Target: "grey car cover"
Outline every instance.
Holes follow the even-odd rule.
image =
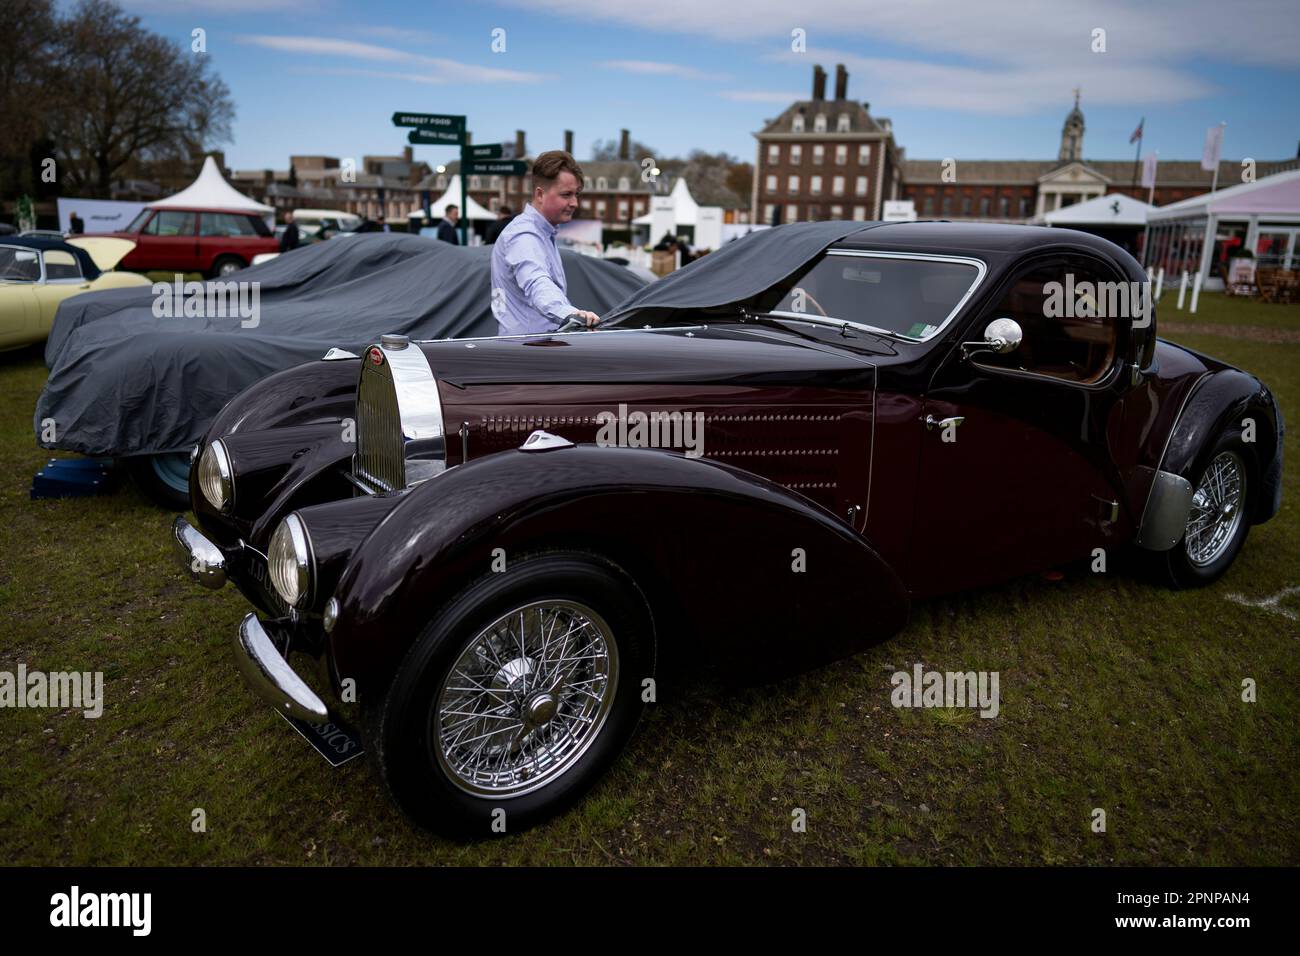
[[[384,333],[401,333],[420,340],[497,334],[497,324],[491,310],[490,247],[462,247],[414,235],[374,233],[339,238],[308,246],[230,276],[228,280],[258,284],[257,324],[238,313],[221,317],[158,317],[151,288],[113,290],[74,297],[61,304],[45,352],[50,375],[37,403],[33,424],[40,445],[102,457],[188,451],[228,400],[269,373],[321,358],[332,346],[358,353]],[[576,307],[603,314],[646,282],[622,266],[562,250],[569,299]],[[53,420],[54,441],[44,441],[46,420]]]

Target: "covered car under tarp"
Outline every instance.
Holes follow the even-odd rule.
[[[68,300],[59,309],[44,355],[51,373],[36,406],[33,429],[41,446],[100,456],[128,457],[189,451],[227,400],[270,373],[321,358],[332,347],[359,353],[385,333],[402,333],[416,340],[496,335],[498,326],[491,310],[490,247],[462,247],[419,236],[379,232],[337,239],[303,248],[228,277],[227,282],[257,283],[256,322],[237,313],[221,317],[161,317],[154,312],[160,296],[148,287],[84,295]],[[570,299],[577,307],[602,314],[645,284],[643,279],[622,267],[596,258],[561,252]],[[51,431],[41,423],[53,419],[54,441],[41,440]],[[244,305],[253,304],[247,286]]]

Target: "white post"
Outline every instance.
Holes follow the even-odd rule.
[[[1184,300],[1188,282],[1189,272],[1184,270],[1181,281],[1177,303],[1177,309],[1182,310],[1184,306]]]
[[[1190,305],[1190,314],[1196,314],[1199,295],[1203,280],[1202,276],[1198,273],[1193,285],[1192,295]]]
[[[1155,299],[1157,302],[1162,295],[1164,274],[1165,270],[1162,266],[1158,271],[1156,280]]]

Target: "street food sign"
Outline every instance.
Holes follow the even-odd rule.
[[[401,127],[414,127],[422,129],[464,132],[467,118],[463,115],[443,114],[434,114],[414,112],[395,112],[392,116],[393,125]]]

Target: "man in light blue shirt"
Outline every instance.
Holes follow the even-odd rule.
[[[533,200],[506,226],[493,246],[491,262],[492,310],[498,321],[500,335],[543,333],[552,332],[570,318],[577,318],[589,326],[595,325],[600,318],[594,313],[578,309],[567,300],[567,284],[556,240],[557,225],[570,221],[577,208],[584,174],[571,155],[564,151],[554,150],[539,155],[532,166]]]

